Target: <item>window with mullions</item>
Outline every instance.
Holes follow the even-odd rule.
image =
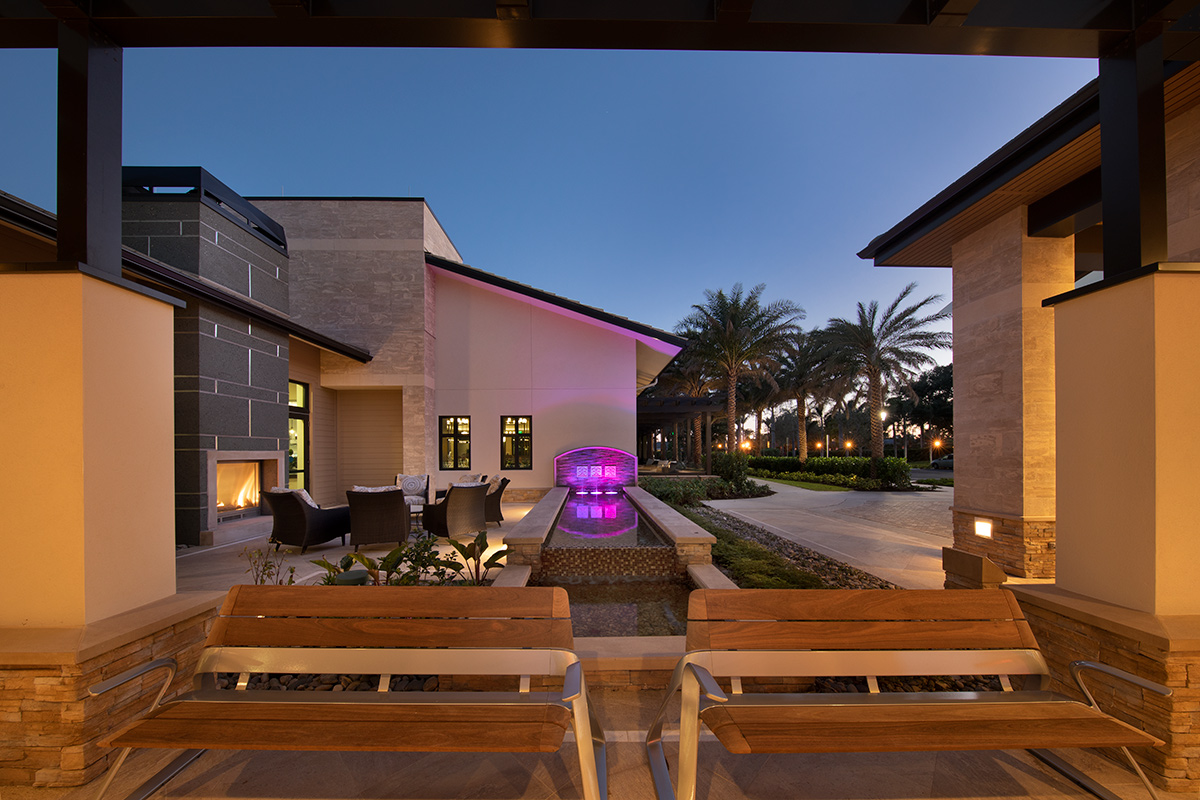
[[[471,468],[470,449],[470,417],[464,416],[440,416],[439,421],[440,469],[467,469]]]
[[[532,470],[532,418],[528,416],[501,416],[501,450],[500,469],[505,470]]]

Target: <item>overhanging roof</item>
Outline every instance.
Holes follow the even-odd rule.
[[[877,237],[857,255],[881,266],[951,267],[951,246],[1019,205],[1029,205],[1088,175],[1100,167],[1099,89],[1097,80],[1091,82],[885,233]],[[1200,64],[1168,62],[1165,86],[1165,114],[1168,122],[1200,103]]]
[[[1095,58],[1108,53],[1146,20],[1161,20],[1169,26],[1164,45],[1167,58],[1192,59],[1200,53],[1194,0],[633,0],[236,0],[0,0],[0,47],[56,47],[59,23],[88,24],[122,47],[251,46],[377,46],[650,49],[975,54]]]

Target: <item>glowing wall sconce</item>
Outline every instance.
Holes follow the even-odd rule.
[[[993,523],[991,519],[981,518],[977,517],[974,522],[974,529],[975,535],[989,539],[993,538]]]

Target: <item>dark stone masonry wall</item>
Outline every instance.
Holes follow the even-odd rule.
[[[208,452],[287,450],[288,334],[205,302],[189,299],[186,307],[175,311],[176,542],[200,544],[202,532],[212,530],[218,521],[210,518]],[[123,205],[123,240],[124,244],[287,315],[288,311],[288,255],[193,198],[185,196],[127,200]]]

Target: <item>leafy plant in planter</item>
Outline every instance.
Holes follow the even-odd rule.
[[[377,560],[363,553],[351,553],[344,556],[336,563],[321,558],[310,562],[326,570],[319,583],[323,585],[335,585],[337,575],[349,571],[357,564],[365,568],[372,585],[394,585],[445,584],[464,568],[458,561],[442,558],[435,548],[436,536],[427,532],[422,532],[410,543],[396,547],[382,558]]]
[[[240,554],[248,559],[250,565],[245,572],[250,573],[253,581],[254,585],[294,585],[295,581],[294,576],[295,570],[294,566],[287,567],[285,572],[284,564],[287,555],[291,554],[291,550],[278,551],[255,549],[251,551],[248,546],[243,548]]]
[[[500,562],[507,554],[508,550],[507,546],[501,547],[484,562],[484,557],[488,549],[487,532],[482,530],[471,543],[464,544],[450,538],[450,543],[465,563],[465,576],[469,585],[482,585],[486,579],[490,569],[500,566]]]

